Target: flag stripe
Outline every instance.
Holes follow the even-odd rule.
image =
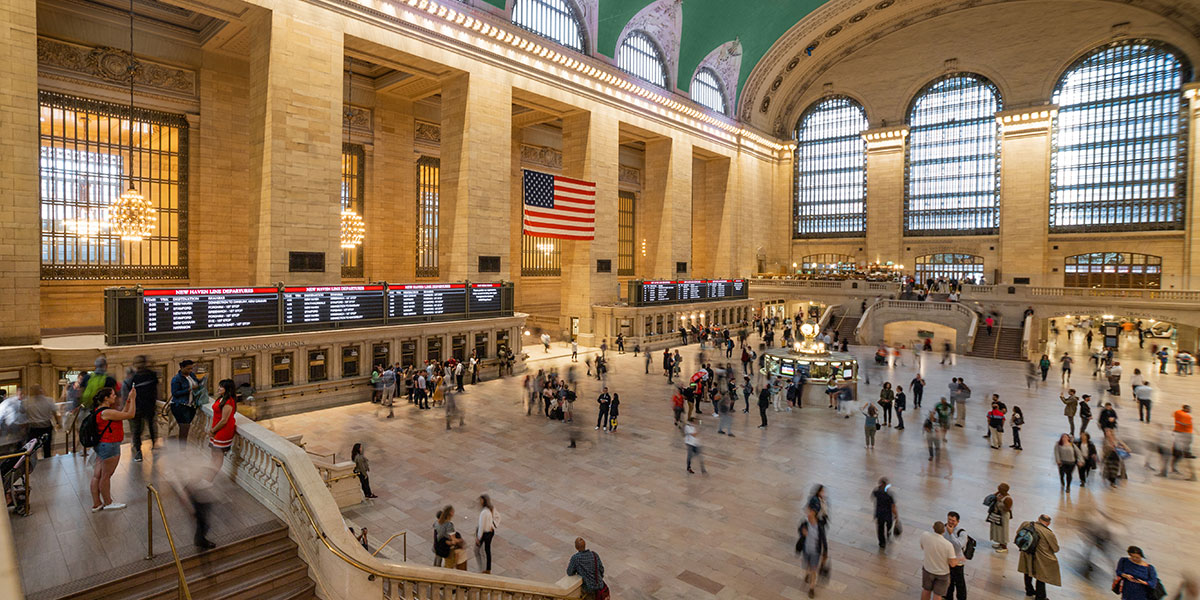
[[[561,193],[581,195],[590,197],[595,195],[595,187],[587,188],[580,188],[572,186],[564,186],[556,185],[554,188],[556,195]]]
[[[577,232],[594,232],[594,226],[579,226],[559,224],[555,223],[554,228],[559,230]],[[523,224],[533,227],[547,224],[544,221],[540,222],[537,221],[525,220]]]
[[[537,211],[529,210],[525,214],[526,218],[556,219],[564,221],[569,221],[586,223],[590,223],[594,224],[594,217],[586,217],[563,215]]]

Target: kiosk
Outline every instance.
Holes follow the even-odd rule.
[[[849,390],[851,399],[857,399],[857,383],[859,366],[855,357],[849,353],[830,351],[823,342],[815,340],[821,329],[815,322],[801,324],[800,331],[804,339],[796,342],[790,347],[765,350],[762,373],[770,377],[780,377],[788,381],[799,375],[806,383],[801,396],[804,403],[815,402],[824,407],[826,386],[831,380],[840,388]]]

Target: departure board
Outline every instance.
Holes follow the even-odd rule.
[[[432,283],[430,284],[407,284],[389,285],[387,297],[389,319],[420,318],[455,316],[465,316],[467,304],[466,300],[467,292],[466,284],[458,283]]]
[[[745,279],[724,279],[722,280],[692,280],[631,282],[631,290],[630,297],[634,304],[640,306],[662,304],[741,299],[749,298]]]
[[[472,313],[497,312],[502,310],[502,284],[498,283],[472,283],[470,286],[468,300],[469,311]]]
[[[147,334],[199,332],[209,330],[275,326],[278,322],[279,297],[277,288],[214,288],[210,289],[148,289],[143,291],[144,330]]]
[[[283,321],[285,325],[316,324],[359,321],[380,321],[384,319],[385,301],[383,293],[383,285],[362,285],[360,286],[337,286],[285,287],[283,291]]]

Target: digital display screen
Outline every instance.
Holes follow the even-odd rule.
[[[639,305],[646,305],[691,302],[711,300],[744,299],[749,297],[745,279],[725,279],[723,280],[700,280],[654,281],[635,282],[635,289],[640,287],[640,292],[632,296]]]
[[[794,364],[789,361],[783,361],[780,366],[780,375],[791,376],[795,374]]]
[[[470,285],[468,300],[469,311],[473,313],[492,312],[497,312],[502,310],[502,285],[498,283],[474,283]]]
[[[278,322],[279,294],[276,288],[214,288],[210,289],[148,289],[143,291],[143,326],[146,334],[180,333],[239,328],[276,326]]]
[[[284,309],[283,319],[285,325],[311,324],[352,321],[369,321],[382,320],[384,316],[383,285],[363,285],[361,286],[333,286],[285,287],[283,295]]]
[[[447,316],[450,315],[460,315],[465,316],[467,291],[465,283],[432,283],[430,284],[411,284],[389,285],[387,297],[388,317],[394,319]]]

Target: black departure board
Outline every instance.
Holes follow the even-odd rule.
[[[116,287],[105,289],[106,344],[113,345],[207,338],[247,336],[327,329],[416,323],[425,321],[487,318],[513,315],[513,284],[508,282],[488,283],[462,283],[376,284],[357,285],[153,289]]]
[[[383,285],[362,285],[360,286],[333,286],[285,287],[283,291],[283,321],[284,325],[317,324],[358,321],[380,321],[384,319],[385,301],[383,293]]]
[[[724,279],[717,280],[640,281],[630,282],[630,299],[637,306],[721,300],[748,299],[748,290],[745,279]]]
[[[467,292],[466,284],[458,283],[432,283],[428,284],[393,284],[388,286],[387,298],[389,319],[421,318],[434,318],[458,316],[465,317],[467,304],[466,300]]]
[[[146,334],[185,333],[211,330],[276,326],[278,322],[279,294],[277,288],[213,288],[209,289],[147,289],[142,292],[144,310],[143,327]]]
[[[468,304],[470,313],[498,312],[502,310],[502,296],[503,286],[499,283],[471,283],[469,289]]]

